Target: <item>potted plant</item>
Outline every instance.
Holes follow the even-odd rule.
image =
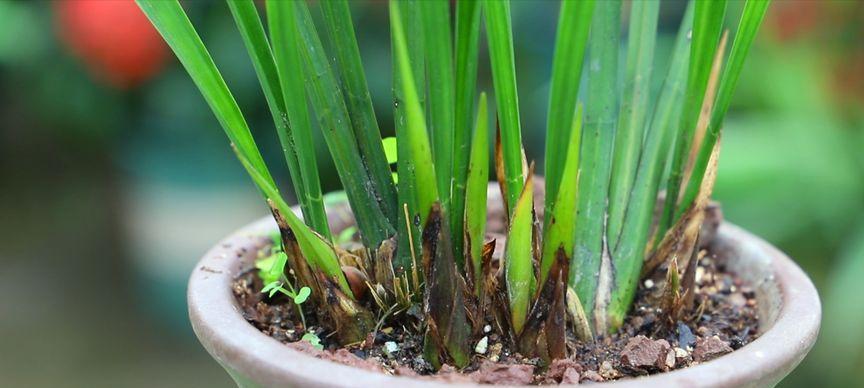
[[[508,1],[390,1],[396,138],[382,139],[373,113],[347,0],[318,1],[323,21],[316,24],[306,1],[266,1],[267,32],[252,1],[228,1],[260,81],[281,142],[299,205],[291,209],[280,193],[238,108],[197,33],[177,1],[137,0],[187,70],[226,131],[237,156],[265,198],[273,217],[241,230],[209,251],[191,276],[189,287],[190,320],[204,346],[241,385],[337,386],[570,383],[617,380],[611,384],[735,386],[775,384],[797,365],[812,345],[819,327],[820,305],[812,283],[788,258],[757,238],[719,220],[719,210],[709,202],[717,167],[721,126],[743,63],[769,2],[747,0],[731,44],[723,27],[726,1],[691,2],[683,19],[662,88],[656,97],[650,90],[659,1],[632,2],[625,63],[619,67],[621,1],[564,1],[561,6],[550,87],[544,179],[536,178],[522,148],[509,5]],[[494,164],[498,184],[489,184],[490,141],[487,99],[481,92],[475,108],[481,18],[486,29],[497,113]],[[322,196],[312,145],[313,111],[346,192],[335,196]],[[325,49],[317,29],[323,28],[329,46]]]

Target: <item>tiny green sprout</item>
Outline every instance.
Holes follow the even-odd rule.
[[[280,249],[273,254],[256,262],[255,265],[259,271],[259,275],[263,283],[268,285],[275,282],[279,282],[284,272],[285,266],[287,262],[287,255]]]
[[[294,303],[298,305],[302,304],[307,300],[311,293],[311,289],[307,286],[303,286],[297,293],[293,298]]]
[[[336,239],[336,244],[343,244],[352,241],[354,234],[358,232],[356,226],[350,226],[339,233]]]
[[[262,288],[261,293],[268,293],[268,297],[272,298],[275,294],[275,293],[280,291],[285,292],[287,291],[282,286],[283,283],[279,281],[274,281],[267,284]]]
[[[307,332],[302,336],[301,340],[309,342],[315,348],[319,350],[323,350],[323,345],[319,342],[321,341],[319,337],[315,334],[311,332]]]

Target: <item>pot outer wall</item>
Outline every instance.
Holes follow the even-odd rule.
[[[275,223],[268,217],[243,228],[220,242],[207,253],[193,270],[188,287],[189,317],[197,337],[211,356],[225,368],[240,387],[411,387],[478,386],[469,384],[447,384],[442,382],[381,374],[323,360],[290,348],[257,330],[243,318],[231,289],[233,279],[253,266],[259,249],[269,243],[267,235],[277,229]],[[787,256],[766,242],[730,223],[722,223],[711,250],[727,258],[728,267],[755,289],[759,308],[760,337],[738,350],[703,364],[651,376],[601,383],[610,387],[768,387],[776,385],[798,365],[813,345],[818,334],[821,316],[821,306],[815,287],[803,271]],[[353,224],[345,203],[329,209],[331,228],[337,232]],[[489,194],[490,207],[501,206],[500,191],[490,183]]]

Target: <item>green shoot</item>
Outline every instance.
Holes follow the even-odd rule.
[[[561,251],[569,262],[575,245],[575,229],[578,222],[576,209],[578,194],[578,182],[580,173],[579,162],[582,133],[582,108],[580,104],[572,118],[572,122],[570,126],[568,146],[565,151],[566,158],[563,166],[561,183],[557,192],[557,198],[547,218],[547,225],[544,229],[542,255],[540,270],[540,276],[538,284],[544,284],[551,268]]]
[[[420,12],[423,22],[425,40],[424,45],[428,79],[428,104],[430,116],[429,128],[431,132],[433,157],[436,168],[437,182],[442,208],[445,213],[449,212],[453,170],[454,124],[454,78],[452,40],[450,22],[449,0],[425,0],[420,3]]]
[[[633,189],[648,113],[651,75],[653,66],[658,14],[660,5],[659,1],[637,1],[632,3],[628,41],[628,48],[623,89],[624,93],[622,98],[615,138],[615,146],[612,176],[609,195],[607,231],[607,237],[611,246],[617,245],[624,220],[626,207]]]
[[[481,92],[473,138],[471,145],[470,161],[466,189],[465,212],[464,223],[466,251],[473,267],[474,283],[478,294],[482,288],[482,254],[485,237],[487,218],[487,193],[489,169],[489,143],[487,101],[486,94]]]
[[[525,183],[518,199],[514,204],[504,255],[505,275],[506,286],[511,315],[511,323],[515,334],[520,334],[525,324],[532,297],[536,286],[533,269],[534,255],[534,232],[533,185],[530,171],[529,178]]]
[[[594,0],[566,1],[561,2],[550,86],[550,100],[548,110],[546,135],[545,178],[546,189],[544,225],[548,225],[550,215],[556,199],[569,146],[569,134],[576,104],[591,20],[595,4]]]
[[[398,255],[394,261],[394,268],[400,272],[410,269],[415,270],[414,258],[420,257],[421,235],[420,212],[417,206],[417,193],[414,160],[411,156],[411,144],[407,133],[408,119],[402,78],[399,71],[399,58],[395,54],[392,59],[393,73],[394,123],[397,142],[397,151],[400,156],[397,160],[398,188],[399,220],[397,228],[398,242]],[[399,7],[404,23],[405,39],[407,40],[409,64],[417,93],[418,104],[422,107],[425,103],[425,76],[423,24],[419,9],[419,1],[410,0],[401,2]],[[391,30],[391,51],[396,53],[396,36]]]
[[[675,212],[679,202],[680,191],[688,156],[691,150],[697,123],[711,70],[711,66],[719,40],[725,14],[726,0],[716,1],[696,1],[692,33],[690,58],[686,91],[681,114],[680,134],[677,139],[673,155],[671,171],[666,188],[667,192],[664,208],[659,225],[661,234],[667,230],[674,221]]]
[[[497,110],[501,129],[501,138],[505,176],[506,202],[511,209],[507,209],[511,213],[520,194],[524,183],[522,152],[521,129],[516,82],[516,77],[513,48],[510,6],[509,1],[485,0],[484,5],[487,34]]]
[[[587,96],[581,153],[581,172],[579,180],[577,212],[581,220],[591,220],[576,224],[576,245],[570,283],[576,290],[589,320],[595,315],[600,317],[605,314],[592,314],[600,292],[600,299],[604,299],[609,290],[608,280],[611,263],[603,259],[606,243],[604,222],[612,160],[613,142],[617,114],[618,66],[621,4],[620,0],[598,2],[592,22],[592,34],[589,40],[590,64],[588,70]],[[601,303],[600,310],[606,307]],[[605,327],[605,323],[596,326]]]
[[[297,29],[299,37],[288,42],[295,45],[303,60],[307,88],[321,128],[337,170],[347,193],[365,246],[376,247],[395,233],[396,214],[390,212],[381,187],[375,186],[379,172],[368,169],[375,166],[365,164],[355,136],[340,85],[331,67],[305,2],[292,2],[272,1],[270,6],[286,14],[285,20],[298,20]],[[389,171],[381,149],[381,154],[386,179],[392,183]],[[381,148],[380,137],[376,141],[376,147]]]
[[[323,350],[323,345],[319,342],[321,342],[320,338],[315,334],[311,332],[307,332],[302,336],[301,340],[309,342],[314,348],[319,350]]]
[[[748,0],[745,4],[729,57],[720,80],[720,84],[705,140],[701,145],[693,169],[693,174],[687,183],[686,189],[677,210],[677,219],[690,206],[697,195],[701,182],[706,170],[710,156],[711,150],[716,142],[733,94],[746,58],[769,6],[771,0]]]
[[[619,323],[628,310],[636,288],[636,284],[643,263],[645,248],[649,241],[655,206],[664,168],[677,131],[686,80],[690,46],[687,36],[692,26],[693,12],[693,3],[688,7],[678,32],[672,58],[659,98],[649,125],[626,215],[618,243],[612,249],[616,273],[617,286],[609,306],[610,321],[614,324]]]
[[[474,104],[478,66],[478,54],[481,8],[480,0],[456,1],[455,52],[455,96],[453,148],[453,184],[451,190],[450,219],[451,223],[451,232],[455,241],[460,241],[465,232],[464,216],[466,209],[466,187],[469,171],[469,154],[473,148],[471,130],[473,124]],[[454,247],[454,255],[458,261],[465,256],[463,245],[456,243]]]
[[[436,171],[432,156],[426,128],[425,117],[421,107],[413,78],[413,72],[409,61],[408,52],[399,6],[397,2],[390,2],[390,18],[393,31],[394,49],[400,75],[405,106],[406,134],[410,144],[410,152],[415,166],[429,166],[427,167],[414,169],[417,200],[417,205],[420,212],[420,222],[422,226],[434,204],[438,201],[439,195],[436,178]]]
[[[381,137],[368,88],[347,0],[330,0],[320,2],[328,38],[335,53],[333,65],[338,72],[345,95],[345,102],[361,159],[367,171],[369,182],[379,197],[378,203],[388,220],[395,226],[398,212],[397,206],[395,206],[396,192],[381,143]]]

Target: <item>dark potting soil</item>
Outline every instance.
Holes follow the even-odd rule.
[[[700,259],[696,274],[696,287],[694,308],[683,316],[680,321],[672,322],[659,310],[657,299],[666,269],[662,268],[640,283],[633,309],[618,332],[589,342],[583,342],[571,337],[568,341],[568,359],[554,361],[549,367],[540,367],[537,359],[527,359],[512,351],[491,326],[486,326],[484,337],[475,339],[475,353],[471,364],[460,372],[446,365],[436,373],[422,357],[423,337],[420,330],[407,328],[402,324],[385,324],[364,343],[342,348],[318,324],[313,314],[306,313],[307,327],[321,338],[325,350],[317,350],[308,342],[299,340],[305,332],[289,299],[281,295],[270,299],[260,292],[263,285],[254,270],[245,273],[235,280],[233,290],[246,320],[264,333],[288,345],[317,357],[383,373],[457,382],[472,382],[488,384],[547,384],[597,382],[657,373],[683,368],[710,360],[740,348],[757,338],[758,324],[755,293],[734,274],[726,270],[723,258],[708,254]]]

